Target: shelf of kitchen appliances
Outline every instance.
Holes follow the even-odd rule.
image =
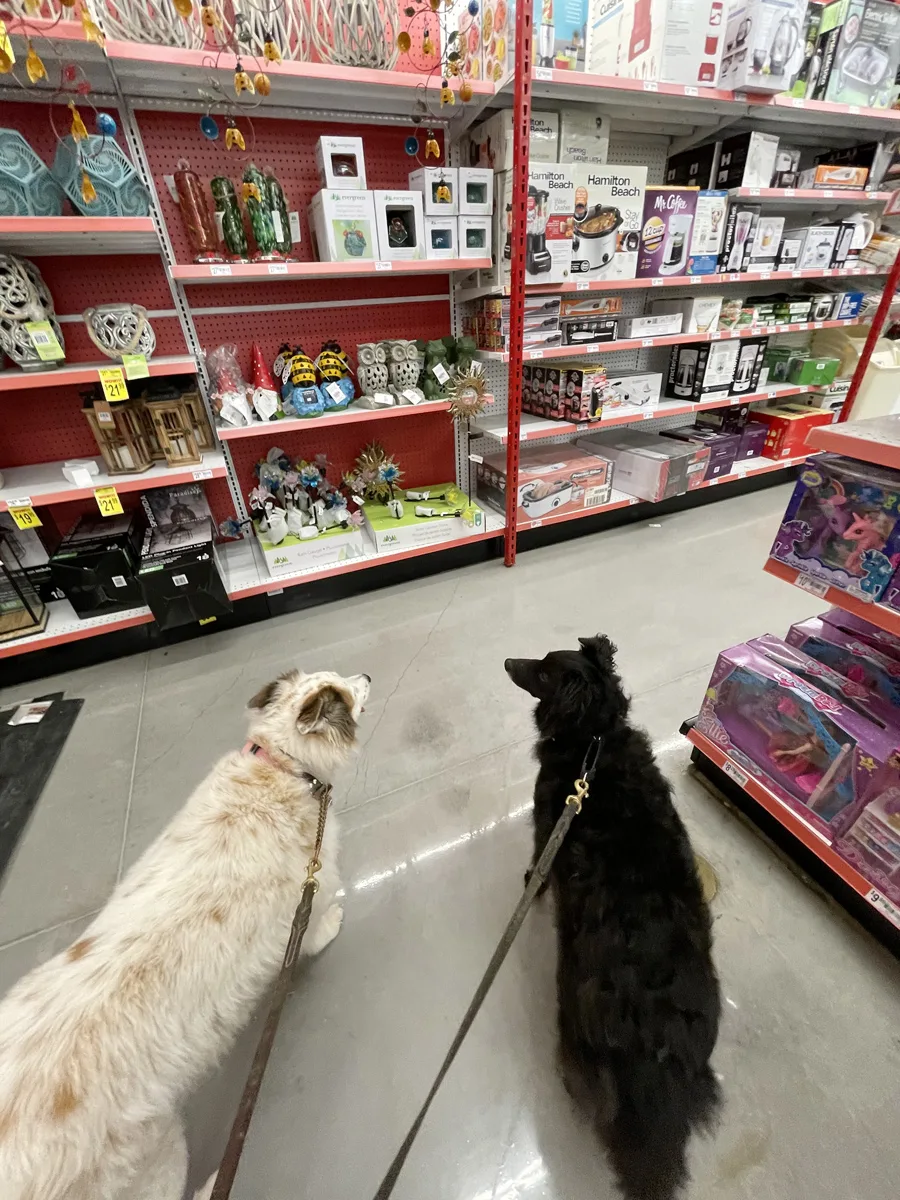
[[[226,470],[223,454],[219,452],[205,452],[200,465],[183,468],[172,468],[162,464],[156,464],[142,473],[109,475],[102,470],[92,478],[90,487],[80,487],[72,484],[62,474],[63,462],[55,462],[3,469],[4,482],[0,492],[0,512],[12,507],[29,507],[66,502],[92,496],[98,488],[113,487],[119,493],[142,490],[225,476]]]
[[[411,558],[470,545],[504,535],[505,523],[503,517],[488,510],[484,511],[484,528],[467,536],[386,554],[380,554],[367,542],[370,547],[362,557],[318,567],[311,567],[288,575],[270,576],[253,537],[222,547],[225,572],[225,584],[230,598],[237,599],[263,593],[277,593],[287,588],[329,577],[339,576]]]
[[[824,582],[776,559],[769,558],[763,568],[766,572],[818,597],[829,604],[851,613],[892,634],[900,636],[900,613],[874,602],[868,601],[855,594],[829,586]]]
[[[33,651],[48,649],[55,646],[151,622],[155,619],[150,609],[144,607],[82,619],[75,612],[68,600],[61,600],[48,603],[48,625],[42,632],[0,643],[0,659],[15,656]]]
[[[809,443],[823,450],[835,452],[863,461],[900,470],[900,416],[889,416],[846,422],[810,431]]]
[[[463,258],[417,261],[309,262],[234,263],[228,264],[184,264],[170,267],[172,279],[182,283],[224,283],[238,281],[251,281],[267,282],[280,279],[328,279],[367,276],[388,272],[397,275],[440,274],[489,268],[491,264],[490,258]]]
[[[712,763],[742,789],[859,895],[895,926],[900,928],[900,912],[852,866],[834,850],[830,839],[819,831],[771,792],[763,781],[749,773],[747,769],[694,727],[683,729],[688,740]]]
[[[786,280],[834,278],[886,275],[889,268],[881,268],[856,262],[853,266],[796,270],[766,270],[690,276],[678,275],[625,280],[605,279],[580,280],[559,284],[530,284],[526,286],[526,295],[570,293],[588,291],[619,291],[635,289],[650,289],[660,287],[700,287],[708,284],[719,285],[737,283],[750,283]],[[469,301],[490,296],[510,296],[510,287],[499,285],[458,289],[456,296],[460,301]]]
[[[65,363],[58,368],[27,371],[16,368],[0,371],[0,392],[99,382],[99,371],[119,365],[113,359],[98,363]],[[147,364],[150,377],[184,374],[195,374],[197,369],[194,358],[186,356],[161,356],[148,359]]]
[[[160,246],[153,220],[149,217],[7,217],[0,217],[0,249],[30,256],[57,255],[98,255],[159,253]]]
[[[803,203],[804,207],[831,207],[837,204],[863,204],[886,203],[892,193],[888,192],[875,192],[863,190],[772,188],[756,188],[741,187],[729,189],[728,197],[777,201],[781,203]]]
[[[285,419],[265,422],[259,421],[245,427],[225,427],[216,429],[219,438],[224,441],[264,435],[279,436],[284,433],[316,430],[328,426],[335,426],[358,422],[399,418],[449,411],[449,401],[427,401],[419,404],[396,405],[377,409],[364,409],[351,404],[346,410],[311,418]],[[491,405],[494,399],[492,395],[486,395],[486,402]]]
[[[526,413],[522,413],[520,425],[520,441],[531,442],[562,435],[601,432],[611,428],[674,416],[689,416],[701,411],[767,400],[780,400],[790,396],[809,393],[811,389],[805,386],[783,385],[743,396],[727,396],[698,403],[680,403],[676,401],[663,401],[646,412],[616,417],[612,416],[591,421],[575,422],[553,420]],[[505,446],[508,441],[507,415],[502,413],[495,417],[483,414],[473,420],[473,433],[477,436],[490,436]]]
[[[859,323],[858,317],[845,320],[836,320],[779,324],[767,326],[755,326],[702,333],[669,335],[665,336],[612,341],[600,344],[574,345],[524,350],[524,361],[574,358],[589,355],[610,353],[625,350],[660,347],[666,346],[781,334],[855,325]],[[509,362],[509,352],[478,349],[475,356],[482,361]]]

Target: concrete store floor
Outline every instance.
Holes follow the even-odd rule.
[[[530,848],[530,703],[505,678],[502,659],[575,644],[576,636],[605,630],[618,643],[620,668],[634,696],[634,715],[651,733],[697,847],[717,870],[716,955],[728,1004],[715,1064],[723,1079],[728,1104],[717,1137],[695,1145],[693,1200],[896,1200],[900,1160],[895,1115],[900,1049],[900,966],[800,882],[692,778],[678,724],[696,710],[718,649],[818,612],[818,601],[763,574],[761,566],[789,492],[784,487],[523,555],[514,572],[489,563],[31,685],[0,692],[4,704],[60,687],[87,703],[19,849],[0,896],[0,989],[71,941],[218,754],[243,742],[243,705],[261,683],[289,665],[369,673],[374,680],[358,761],[335,789],[344,831],[346,921],[339,939],[306,970],[286,1012],[234,1192],[235,1200],[368,1200],[417,1108],[518,894]],[[402,1200],[612,1200],[616,1194],[603,1159],[574,1113],[554,1070],[554,945],[551,914],[543,903],[530,917],[436,1104],[394,1195]],[[250,1054],[251,1030],[221,1072],[194,1100],[189,1113],[195,1176],[205,1179],[223,1143]]]

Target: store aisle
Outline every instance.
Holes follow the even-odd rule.
[[[288,666],[369,672],[374,681],[357,762],[335,789],[345,831],[346,921],[340,938],[305,973],[286,1013],[234,1194],[236,1200],[367,1200],[426,1089],[519,891],[530,842],[530,706],[503,673],[502,659],[575,644],[576,636],[605,631],[620,645],[619,666],[634,697],[634,716],[650,730],[697,847],[717,870],[716,955],[728,1004],[716,1062],[728,1101],[718,1136],[695,1147],[692,1200],[894,1200],[900,1162],[892,1122],[900,1049],[900,966],[798,880],[687,773],[688,751],[677,726],[696,709],[718,649],[760,632],[784,633],[790,623],[818,611],[816,600],[763,574],[761,565],[789,490],[780,488],[523,555],[513,572],[490,563],[0,693],[3,705],[58,687],[87,701],[0,893],[0,989],[67,944],[102,903],[117,878],[156,835],[215,756],[243,741],[243,705],[259,684]],[[611,1177],[554,1072],[553,921],[545,903],[530,918],[426,1125],[396,1193],[399,1200],[614,1200]],[[207,1175],[233,1110],[252,1040],[249,1034],[223,1071],[191,1104],[195,1174]]]

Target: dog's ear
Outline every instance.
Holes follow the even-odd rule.
[[[353,718],[350,704],[344,694],[332,685],[326,685],[307,698],[297,715],[297,729],[304,734],[327,730],[332,731],[340,738],[352,742],[355,736],[356,723]]]
[[[251,699],[248,703],[248,708],[260,710],[265,709],[272,701],[281,682],[296,679],[300,673],[296,670],[290,670],[283,673],[276,679],[263,686]]]
[[[614,666],[614,660],[617,648],[606,635],[599,634],[591,638],[579,638],[579,642],[582,652],[587,659],[602,670],[607,671],[612,670]]]

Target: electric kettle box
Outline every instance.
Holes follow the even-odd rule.
[[[533,0],[533,66],[565,71],[585,71],[586,28],[589,4],[587,0],[542,0]],[[514,27],[509,34],[514,38]]]
[[[567,163],[583,162],[603,166],[608,160],[609,131],[610,123],[609,118],[576,109],[565,109],[560,113],[559,128],[559,161]]]
[[[319,261],[357,262],[378,259],[377,226],[372,191],[343,191],[324,189],[315,194],[308,208],[308,219]]]
[[[613,467],[610,461],[588,450],[571,445],[524,446],[520,452],[516,518],[517,523],[539,521],[548,516],[579,512],[609,503]],[[506,457],[505,453],[486,457],[477,467],[477,491],[479,498],[501,513],[505,513],[506,493]]]
[[[804,62],[805,50],[804,31],[808,0],[732,0],[728,10],[721,67],[718,84],[719,88],[757,92],[782,92],[790,89]],[[746,186],[769,186],[765,183]]]
[[[729,396],[735,377],[735,372],[741,344],[737,338],[694,345],[677,345],[672,348],[668,370],[664,385],[664,394],[667,398],[691,402]]]
[[[775,170],[779,140],[777,136],[755,131],[736,135],[721,142],[718,160],[711,186],[718,188],[769,188]]]
[[[851,104],[882,109],[892,107],[895,77],[900,65],[900,5],[882,0],[836,0],[822,11],[816,49],[822,63],[811,94],[812,99]]]
[[[651,187],[646,187],[637,268],[637,278],[686,275],[698,192],[696,188]]]
[[[382,261],[407,261],[420,260],[426,258],[426,244],[421,194],[417,191],[398,191],[376,190],[372,194],[376,213],[378,257]]]
[[[457,215],[459,211],[458,196],[458,172],[456,168],[446,167],[422,167],[408,174],[408,186],[410,190],[421,193],[423,198],[423,208],[425,215],[436,216],[446,216]]]
[[[702,190],[697,197],[687,268],[688,275],[703,275],[716,273],[725,235],[728,200],[728,191]]]
[[[572,244],[571,271],[575,279],[634,279],[636,275],[647,177],[647,166],[625,166],[576,163],[570,165],[574,186],[574,236]]]

